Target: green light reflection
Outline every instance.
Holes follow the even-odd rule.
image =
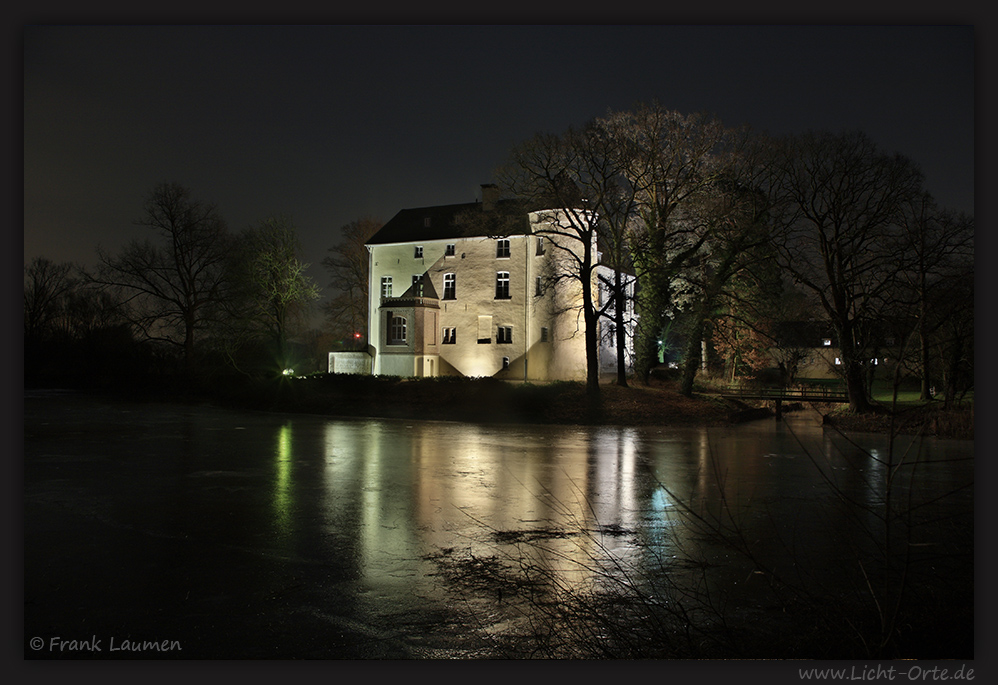
[[[291,516],[292,502],[291,465],[293,457],[292,442],[292,430],[290,422],[280,427],[277,435],[276,456],[276,473],[274,499],[275,520],[279,533],[283,536],[289,535],[291,530]]]

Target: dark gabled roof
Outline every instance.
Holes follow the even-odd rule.
[[[374,235],[366,244],[373,245],[439,240],[464,237],[502,235],[519,235],[530,233],[525,213],[515,201],[500,200],[493,211],[485,212],[482,203],[478,202],[407,209],[401,210]]]

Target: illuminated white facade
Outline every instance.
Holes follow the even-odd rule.
[[[529,212],[512,235],[479,235],[486,229],[469,229],[458,217],[494,210],[495,204],[486,187],[482,203],[402,210],[368,242],[370,274],[368,347],[374,374],[414,377],[452,375],[530,380],[585,380],[586,370],[584,323],[581,312],[581,285],[576,278],[554,278],[567,271],[557,263],[569,255],[561,248],[571,245],[571,239],[544,231],[552,212]]]

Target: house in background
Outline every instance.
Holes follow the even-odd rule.
[[[824,321],[781,321],[774,332],[776,341],[770,350],[770,358],[785,377],[784,382],[803,380],[842,378],[843,363],[837,335],[831,325]],[[877,321],[874,325],[860,326],[858,338],[863,341],[861,358],[867,369],[871,381],[879,370],[885,373],[892,369],[900,352],[898,341],[903,340],[905,323],[885,319]]]
[[[551,210],[524,212],[513,209],[515,205],[499,199],[496,186],[483,185],[481,202],[400,210],[367,244],[369,255],[369,311],[368,352],[371,374],[424,377],[450,375],[528,380],[584,380],[586,376],[585,335],[581,306],[582,291],[579,279],[563,278],[573,241],[550,231],[550,222],[557,218]]]

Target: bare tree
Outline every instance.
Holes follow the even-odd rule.
[[[49,333],[66,310],[66,302],[71,293],[79,287],[79,281],[73,272],[77,269],[71,262],[57,263],[43,257],[37,257],[24,267],[24,335],[26,345]]]
[[[922,175],[910,159],[882,152],[869,138],[860,132],[841,134],[814,132],[783,139],[777,179],[772,187],[779,236],[778,247],[781,264],[797,282],[815,294],[837,334],[851,410],[871,411],[864,376],[865,356],[861,334],[862,323],[882,317],[885,304],[896,291],[896,283],[904,266],[905,253],[900,226],[903,204],[921,191]]]
[[[628,160],[624,171],[637,203],[636,220],[628,235],[630,251],[638,283],[638,325],[634,342],[636,371],[645,381],[656,360],[660,334],[676,304],[673,297],[674,280],[702,248],[707,238],[703,224],[691,219],[690,204],[706,193],[725,168],[720,152],[731,134],[717,119],[702,113],[687,115],[665,109],[656,102],[640,106],[631,112],[612,113],[603,120],[617,132],[617,140],[627,140]]]
[[[328,250],[330,254],[323,259],[322,264],[330,278],[330,287],[336,291],[335,295],[321,306],[327,320],[335,336],[343,337],[352,336],[367,331],[368,309],[368,290],[369,264],[366,243],[384,225],[379,221],[366,216],[341,227],[343,239]]]
[[[635,139],[611,117],[592,121],[587,127],[582,141],[585,145],[583,159],[588,169],[584,177],[592,197],[591,204],[597,215],[599,262],[611,270],[611,276],[600,275],[600,285],[608,294],[608,301],[600,303],[600,315],[612,321],[612,342],[616,351],[616,381],[619,386],[627,387],[627,359],[633,356],[633,321],[628,312],[634,309],[634,289],[635,281],[629,241],[638,208],[638,186],[631,182],[628,172],[638,151],[633,148]]]
[[[946,280],[944,287],[934,289],[931,296],[933,300],[932,312],[945,312],[932,335],[932,346],[939,361],[945,406],[949,407],[960,396],[974,387],[974,329],[975,325],[974,288],[974,278]]]
[[[194,369],[196,345],[199,334],[208,329],[221,313],[221,305],[230,293],[226,265],[230,242],[226,224],[213,204],[194,199],[189,189],[177,184],[164,183],[154,189],[144,202],[144,216],[135,223],[153,231],[158,242],[147,239],[132,241],[115,257],[98,250],[99,265],[92,281],[105,288],[120,288],[125,294],[130,320],[147,339],[165,342],[182,350],[185,369],[189,373]]]
[[[974,234],[974,218],[940,209],[928,193],[920,193],[908,199],[903,206],[902,225],[910,257],[909,268],[905,270],[906,284],[912,293],[917,331],[921,386],[921,399],[929,400],[932,384],[932,368],[930,350],[931,340],[935,331],[946,325],[946,319],[957,310],[944,306],[933,311],[932,304],[940,301],[935,295],[935,290],[946,289],[951,281],[973,280]]]
[[[291,335],[300,330],[306,321],[311,303],[319,298],[319,288],[306,273],[308,265],[300,259],[301,247],[293,221],[287,216],[266,217],[256,228],[246,230],[240,237],[238,274],[244,321],[248,322],[249,328],[261,331],[275,348],[276,360],[281,370],[289,367],[288,342]]]
[[[533,227],[535,234],[545,237],[554,251],[552,262],[555,266],[550,277],[553,282],[567,282],[580,289],[581,296],[577,304],[584,328],[587,372],[586,393],[595,403],[599,396],[599,321],[611,303],[621,302],[617,309],[623,311],[622,297],[618,295],[601,304],[597,298],[597,272],[601,226],[617,268],[624,257],[622,238],[632,203],[619,183],[622,171],[619,158],[611,154],[612,140],[603,127],[591,125],[581,129],[570,129],[562,135],[541,134],[513,148],[508,163],[496,174],[500,185],[510,194],[539,209],[541,221]],[[623,284],[618,276],[612,285],[614,292],[623,293]],[[618,382],[626,383],[623,367],[618,366]],[[624,354],[618,354],[618,365],[623,363]],[[618,344],[622,347],[621,338],[622,330],[618,331]]]
[[[716,163],[717,171],[707,186],[688,202],[687,221],[704,239],[700,250],[690,257],[696,262],[696,268],[682,270],[677,276],[686,283],[691,294],[680,392],[689,397],[692,393],[696,376],[704,361],[709,327],[720,314],[722,300],[733,302],[741,299],[743,307],[748,304],[745,294],[753,290],[745,287],[747,283],[759,284],[773,274],[764,267],[773,262],[770,244],[769,199],[758,186],[770,172],[770,145],[764,138],[753,137],[747,129],[727,132],[723,155]]]

